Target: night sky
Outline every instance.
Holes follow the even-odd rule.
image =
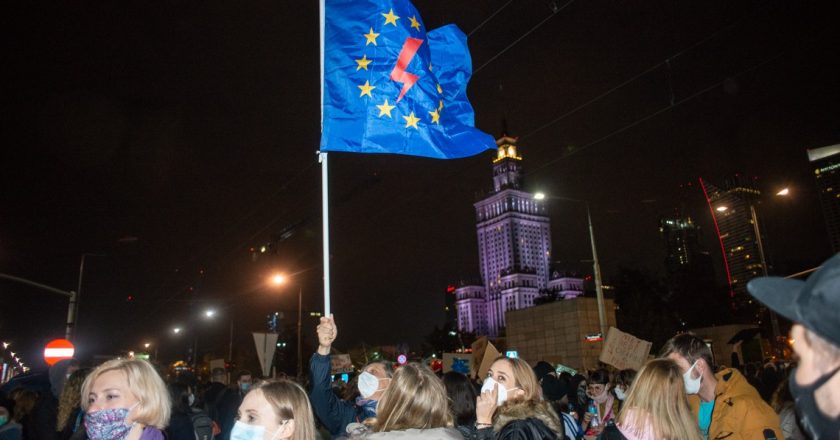
[[[141,342],[154,341],[164,357],[175,358],[186,344],[167,333],[175,325],[200,329],[203,350],[225,351],[229,318],[234,317],[238,344],[251,344],[246,332],[264,330],[264,315],[273,310],[295,313],[297,287],[304,288],[304,310],[321,309],[320,171],[315,155],[319,137],[317,2],[18,2],[6,16],[2,90],[2,153],[0,160],[0,271],[68,290],[76,288],[81,253],[104,254],[87,258],[76,340],[82,357],[140,348]],[[664,254],[657,219],[680,207],[704,228],[703,242],[722,272],[718,249],[697,177],[719,184],[736,173],[755,177],[766,197],[760,208],[769,256],[781,275],[815,266],[831,254],[805,150],[840,142],[840,82],[836,26],[827,11],[812,2],[564,1],[531,0],[415,1],[428,29],[454,22],[469,35],[475,74],[468,89],[479,129],[519,136],[528,190],[590,200],[605,280],[625,266],[662,274]],[[456,161],[380,155],[331,154],[333,307],[340,330],[338,349],[360,344],[419,343],[442,319],[445,286],[479,277],[472,202],[491,187],[491,152]],[[12,342],[28,364],[39,367],[42,343],[64,334],[65,298],[0,280],[0,339]],[[579,271],[590,256],[584,209],[579,205],[550,200],[555,261]],[[275,268],[296,274],[290,286],[273,291],[262,280]],[[198,322],[199,312],[210,305],[221,311],[216,322]],[[249,249],[274,240],[278,245],[253,262]],[[781,200],[771,195],[780,187],[790,186],[793,196]]]

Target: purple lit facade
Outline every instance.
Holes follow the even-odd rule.
[[[563,298],[570,299],[582,294],[583,279],[564,277],[550,271],[551,252],[550,221],[543,202],[535,199],[533,194],[522,190],[522,158],[517,155],[516,140],[508,136],[497,140],[498,153],[493,162],[494,191],[491,195],[475,203],[480,271],[483,285],[465,285],[455,290],[459,330],[496,337],[505,326],[505,312],[533,306],[540,295],[549,291]]]

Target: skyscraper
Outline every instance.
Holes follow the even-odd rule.
[[[459,329],[495,337],[505,325],[505,312],[533,306],[541,291],[555,286],[549,285],[551,252],[550,223],[544,204],[529,193],[522,190],[522,159],[517,152],[516,139],[505,136],[497,140],[498,151],[493,163],[493,176],[494,190],[490,195],[474,204],[476,215],[480,273],[483,285],[462,286],[456,289]],[[578,292],[564,287],[579,285],[582,294],[582,282],[564,281],[563,291]]]
[[[716,229],[724,260],[733,306],[737,309],[750,309],[751,299],[746,290],[746,283],[753,278],[765,274],[760,237],[757,235],[755,207],[760,193],[751,181],[742,177],[737,177],[728,181],[723,189],[701,180],[701,183]]]
[[[660,220],[660,231],[665,249],[666,255],[665,260],[665,264],[668,274],[676,273],[682,268],[691,264],[699,251],[698,228],[691,217],[674,216],[662,217]]]
[[[829,240],[834,253],[840,252],[840,144],[808,150],[809,161],[813,164],[815,177],[819,193],[820,200],[826,224]]]

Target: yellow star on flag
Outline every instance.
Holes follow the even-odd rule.
[[[368,34],[363,34],[366,39],[366,46],[372,43],[376,46],[377,45],[376,40],[376,38],[381,34],[375,33],[374,34],[372,27],[371,27]]]
[[[439,114],[438,110],[434,110],[436,111],[427,112],[430,114],[432,123],[439,124],[440,112]]]
[[[441,88],[440,84],[438,84],[436,85],[437,91],[440,95],[441,94],[443,93],[442,86]],[[358,60],[357,61],[358,63]]]
[[[417,29],[417,31],[420,31],[420,24],[418,20],[417,20],[415,16],[413,16],[409,18],[409,19],[411,23],[410,27]]]
[[[367,80],[366,80],[365,84],[357,86],[361,90],[360,97],[366,95],[372,98],[371,91],[376,88],[375,86],[371,86]]]
[[[364,54],[362,59],[358,59],[354,60],[356,61],[358,65],[357,67],[357,71],[361,69],[368,70],[368,65],[373,61],[371,60],[366,58],[366,54]]]
[[[428,68],[428,69],[430,72],[433,71],[433,67],[431,62],[430,61]]]
[[[383,13],[381,15],[385,17],[385,25],[390,24],[394,24],[392,25],[397,26],[397,21],[400,17],[394,14],[393,9],[391,9],[387,14]]]
[[[439,111],[443,109],[444,105],[443,99],[442,101],[441,99],[439,102],[439,105],[437,110]]]
[[[412,111],[408,116],[402,116],[406,121],[406,122],[405,128],[414,127],[412,128],[419,129],[417,124],[420,120],[420,118],[416,117]]]
[[[389,118],[392,117],[391,112],[395,107],[394,105],[389,105],[387,98],[382,102],[384,103],[380,105],[376,105],[380,112],[378,116],[379,117],[388,116]]]

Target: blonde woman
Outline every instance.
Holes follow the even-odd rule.
[[[653,359],[643,366],[635,379],[618,417],[617,428],[627,440],[703,440],[698,425],[688,406],[682,372],[677,364],[669,359]]]
[[[138,359],[115,359],[104,363],[92,371],[85,380],[82,386],[82,408],[85,412],[85,429],[90,440],[164,440],[162,430],[167,426],[170,416],[171,405],[168,391],[163,381],[155,369],[148,362]]]
[[[476,404],[476,433],[478,439],[488,439],[494,436],[505,438],[509,436],[515,437],[519,434],[525,435],[529,438],[563,438],[564,431],[559,417],[548,402],[543,401],[541,394],[541,387],[532,369],[524,360],[517,358],[498,357],[489,369]]]
[[[462,436],[453,426],[453,419],[449,409],[448,398],[442,381],[428,367],[415,363],[409,363],[396,370],[390,384],[383,394],[377,406],[377,418],[365,420],[368,430],[364,431],[359,424],[350,424],[347,429],[354,435],[350,437],[361,437],[373,439],[389,439],[412,440],[418,439],[439,440],[462,440]]]
[[[316,439],[316,433],[311,405],[305,391],[296,383],[287,380],[264,381],[246,394],[238,410],[237,418],[230,435],[231,440],[312,440]]]

